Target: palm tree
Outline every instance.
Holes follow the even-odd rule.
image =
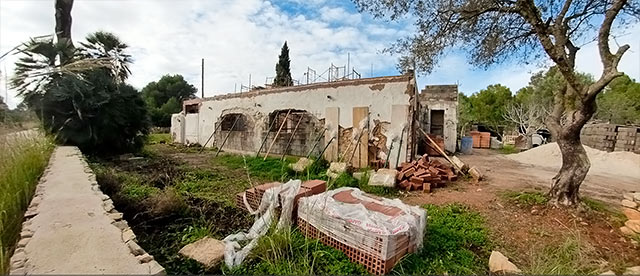
[[[87,42],[81,42],[82,47],[76,48],[68,43],[60,42],[54,42],[53,36],[44,36],[31,39],[18,48],[18,52],[23,54],[16,63],[11,85],[28,104],[33,105],[35,100],[45,93],[49,84],[67,74],[79,79],[84,79],[83,73],[96,69],[107,69],[110,75],[119,82],[124,82],[130,74],[129,66],[132,61],[131,56],[125,52],[127,45],[121,42],[117,36],[111,33],[103,32],[95,32],[87,36]],[[63,60],[59,58],[62,52],[68,57]]]

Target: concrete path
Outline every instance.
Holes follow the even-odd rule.
[[[18,246],[11,260],[11,274],[162,274],[165,270],[135,243],[135,236],[122,218],[122,214],[114,210],[111,200],[100,192],[93,174],[77,148],[64,146],[55,149],[47,169],[36,190],[36,195],[24,217],[26,217]]]

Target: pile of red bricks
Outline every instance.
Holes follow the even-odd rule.
[[[457,180],[457,176],[451,167],[442,163],[437,160],[429,160],[429,156],[425,154],[421,158],[410,163],[403,162],[397,169],[399,171],[396,177],[399,188],[408,191],[417,190],[421,190],[425,192],[430,192],[432,188],[444,186],[448,181],[453,181]]]
[[[279,182],[272,182],[270,183],[266,183],[249,189],[244,192],[238,193],[235,198],[236,206],[243,209],[248,211],[243,199],[244,195],[246,194],[247,201],[249,204],[252,210],[256,210],[259,206],[261,202],[263,196],[267,189],[280,185],[282,184]],[[300,198],[309,196],[321,193],[326,191],[326,181],[320,180],[309,180],[302,183],[299,191],[294,200],[294,210],[297,210],[297,203]]]

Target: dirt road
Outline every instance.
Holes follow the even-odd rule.
[[[499,188],[516,189],[540,187],[549,188],[551,184],[551,180],[557,172],[557,169],[550,167],[546,167],[523,164],[508,158],[504,155],[495,151],[486,149],[474,149],[472,155],[460,155],[459,158],[470,166],[475,166],[481,169],[485,175],[487,180],[487,184]],[[633,178],[598,172],[590,172],[581,187],[582,194],[613,203],[621,199],[623,192],[636,191],[640,191],[640,179]]]

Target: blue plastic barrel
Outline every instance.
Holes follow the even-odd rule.
[[[465,136],[461,138],[460,149],[460,151],[464,154],[472,154],[473,140],[474,139],[470,136]]]

